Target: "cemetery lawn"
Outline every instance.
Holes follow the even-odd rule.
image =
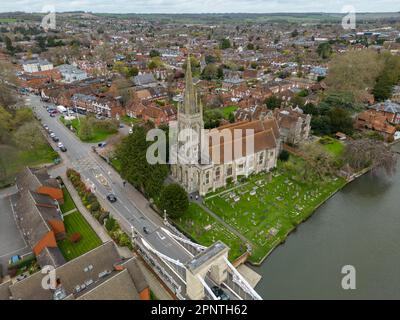
[[[204,202],[208,208],[237,230],[253,244],[251,255],[248,260],[255,264],[260,264],[276,246],[283,242],[291,231],[300,223],[313,214],[314,210],[347,183],[344,179],[335,177],[322,181],[310,179],[301,182],[293,179],[294,174],[287,171],[281,162],[276,169],[269,173],[262,173],[250,176],[246,181],[206,196]],[[304,160],[291,155],[290,161],[297,163]],[[223,240],[220,236],[216,234],[215,238]],[[226,242],[227,246],[232,244]]]
[[[244,253],[246,252],[246,246],[243,241],[210,215],[196,203],[190,203],[189,208],[183,217],[174,219],[174,224],[185,234],[201,245],[208,246],[212,245],[215,241],[220,240],[230,247],[229,260],[233,261]]]

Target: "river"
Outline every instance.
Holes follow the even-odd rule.
[[[367,174],[352,182],[335,195],[316,211],[312,217],[298,227],[296,231],[289,236],[285,243],[277,248],[264,262],[260,267],[254,268],[263,277],[256,289],[264,299],[400,299],[400,160],[396,174],[391,177],[385,177]],[[356,290],[344,290],[341,285],[342,277],[341,270],[344,265],[353,265],[356,270]],[[400,151],[400,147],[398,143],[393,149]]]

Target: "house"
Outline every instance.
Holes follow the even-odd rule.
[[[27,244],[32,250],[35,255],[40,266],[42,267],[49,264],[57,267],[65,263],[65,261],[57,245],[57,241],[65,238],[66,231],[63,219],[57,199],[62,200],[62,192],[56,183],[56,181],[48,176],[45,170],[35,170],[27,167],[17,176],[16,183],[18,188],[18,192],[10,197],[17,224]]]
[[[393,91],[393,92],[391,100],[396,103],[399,103],[400,105],[400,86],[398,86],[400,85],[394,86]]]
[[[274,117],[278,123],[281,140],[283,143],[287,143],[293,145],[297,145],[309,138],[311,127],[311,115],[302,113],[304,112],[301,109],[297,107],[293,109],[294,108],[290,107],[286,108],[276,108],[273,112]]]
[[[385,116],[388,122],[395,125],[400,124],[400,104],[394,102],[390,100],[386,100],[386,101],[382,103],[378,103],[369,107],[369,109],[372,109]]]
[[[144,74],[140,74],[134,77],[133,76],[133,81],[136,86],[144,86],[155,85],[157,82],[152,73],[142,73]]]
[[[44,275],[38,272],[20,281],[13,283],[11,281],[0,284],[0,300],[111,300],[150,300],[150,289],[142,271],[139,266],[137,257],[126,259],[121,258],[114,242],[110,241],[54,269],[55,278],[48,288],[44,288],[42,284]]]
[[[388,117],[383,113],[374,109],[370,109],[359,113],[354,124],[354,127],[359,130],[372,130],[377,132],[382,135],[385,140],[390,142],[394,140],[394,137],[396,133],[396,127],[392,125],[388,122]]]

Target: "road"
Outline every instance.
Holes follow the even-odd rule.
[[[175,260],[185,263],[192,259],[192,255],[179,243],[159,228],[163,225],[163,221],[160,216],[149,207],[149,203],[141,194],[128,184],[124,188],[123,181],[117,172],[96,154],[92,150],[93,144],[83,143],[68,129],[60,122],[58,118],[51,118],[43,105],[48,105],[40,100],[38,96],[31,95],[26,98],[26,104],[32,107],[40,118],[57,136],[67,149],[66,153],[60,152],[63,162],[63,166],[58,166],[53,175],[60,175],[69,167],[78,171],[86,182],[93,186],[94,192],[99,199],[100,203],[115,216],[120,221],[123,228],[130,233],[132,225],[138,233],[158,251]],[[106,197],[110,192],[117,196],[118,201],[112,204],[107,201]],[[143,231],[144,226],[149,232],[148,234]],[[55,148],[56,144],[52,143]]]

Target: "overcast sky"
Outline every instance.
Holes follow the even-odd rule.
[[[347,5],[353,5],[357,12],[396,12],[400,11],[400,0],[288,0],[59,0],[55,1],[43,0],[0,0],[0,12],[18,11],[35,12],[41,12],[44,6],[54,4],[57,12],[78,10],[83,11],[99,12],[122,13],[207,13],[248,12],[254,13],[289,12],[341,12],[343,7]]]

